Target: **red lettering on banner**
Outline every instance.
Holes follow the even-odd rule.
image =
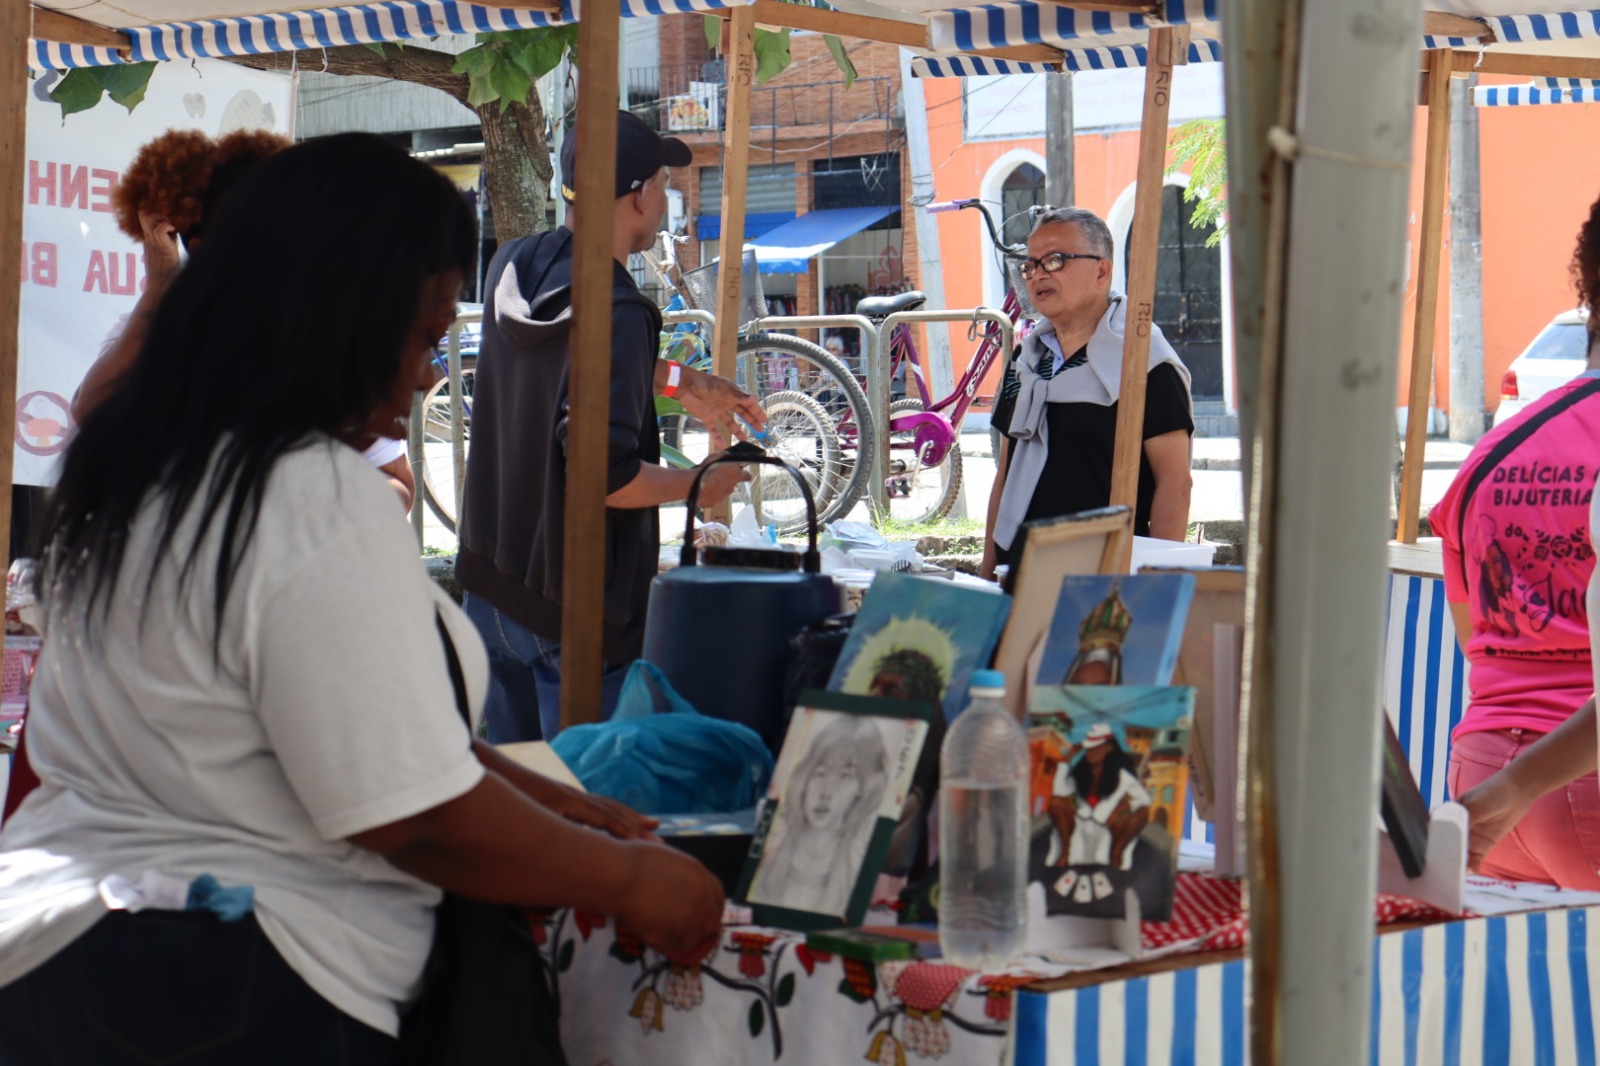
[[[138,275],[136,253],[129,252],[118,253],[114,252],[109,255],[111,293],[118,295],[133,295],[138,287]],[[125,274],[117,268],[121,265]]]
[[[54,243],[41,242],[32,245],[30,253],[26,256],[24,266],[24,277],[40,287],[54,288],[57,284],[57,273],[58,250]]]
[[[65,163],[61,165],[60,192],[60,206],[64,208],[88,209],[90,207],[88,192],[89,168],[85,166],[74,167]]]
[[[104,253],[97,250],[92,252],[83,288],[84,292],[97,291],[103,294],[109,292],[109,282]]]
[[[96,184],[90,185],[90,211],[110,213],[113,209],[110,198],[120,177],[117,171],[96,168],[90,172]]]
[[[47,197],[45,206],[56,206],[56,164],[52,162],[45,164],[42,172],[38,160],[28,160],[27,201],[29,205],[39,205],[41,192]]]

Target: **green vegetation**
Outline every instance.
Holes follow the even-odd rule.
[[[985,531],[985,522],[981,518],[947,518],[925,523],[914,523],[888,518],[878,524],[879,531],[890,540],[914,540],[929,536],[952,538],[974,536],[982,536]]]
[[[1227,205],[1225,128],[1223,119],[1195,119],[1180,125],[1174,133],[1169,146],[1173,154],[1173,163],[1165,170],[1168,175],[1188,169],[1190,181],[1184,192],[1184,201],[1195,205],[1189,221],[1194,228],[1203,229],[1214,224],[1216,228],[1206,241],[1207,248],[1219,245],[1228,229],[1226,211]]]

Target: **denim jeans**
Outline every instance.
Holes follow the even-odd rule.
[[[560,730],[561,657],[559,644],[538,636],[480,598],[466,593],[463,608],[477,628],[487,649],[490,669],[490,684],[484,710],[486,740],[495,744],[554,738]],[[601,719],[609,719],[615,710],[628,664],[606,664],[602,681]]]
[[[177,1062],[189,1066],[393,1066],[399,1047],[395,1039],[350,1017],[319,995],[281,958],[252,916],[227,924],[208,911],[111,912],[85,934],[28,975],[0,989],[0,1064],[7,1066],[141,1066]]]

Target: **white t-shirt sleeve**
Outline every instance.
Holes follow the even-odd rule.
[[[362,455],[374,467],[382,467],[398,459],[405,457],[407,453],[407,444],[402,440],[396,440],[380,436]]]
[[[393,529],[352,529],[325,544],[272,593],[257,616],[250,670],[258,713],[290,785],[325,839],[339,839],[423,812],[468,792],[484,776],[458,709],[426,577],[415,559],[395,550],[395,540],[406,542],[405,525],[396,522]],[[457,634],[458,656],[482,655],[481,648],[461,648]]]

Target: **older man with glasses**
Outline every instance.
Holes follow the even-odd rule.
[[[992,422],[1003,435],[989,507],[982,575],[992,578],[995,566],[1007,562],[1020,523],[1107,506],[1110,499],[1127,299],[1111,290],[1113,243],[1107,224],[1087,209],[1055,209],[1041,214],[1028,241],[1028,258],[1020,267],[1030,299],[1043,321],[1022,343],[1006,370]],[[1190,443],[1194,427],[1189,372],[1157,327],[1152,327],[1135,524],[1136,534],[1181,541],[1186,535],[1191,486]]]

